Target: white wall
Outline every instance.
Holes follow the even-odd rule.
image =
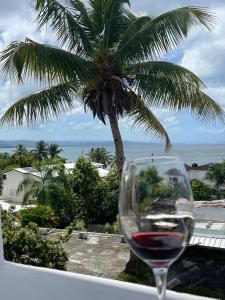
[[[190,170],[186,173],[188,173],[188,176],[190,181],[194,179],[196,179],[203,182],[204,183],[212,187],[214,187],[214,182],[210,181],[205,179],[205,177],[207,173],[207,171],[199,170]]]
[[[196,219],[207,220],[219,220],[224,222],[225,220],[225,208],[221,207],[198,207],[200,208],[195,208],[195,213]]]
[[[20,183],[25,179],[31,177],[34,179],[38,180],[38,177],[34,176],[30,174],[26,174],[19,172],[15,170],[12,170],[6,173],[5,172],[6,178],[7,179],[3,180],[3,189],[2,194],[0,197],[0,199],[9,201],[15,203],[19,203],[21,204],[23,200],[23,193],[22,193],[19,195],[17,195],[17,189]]]

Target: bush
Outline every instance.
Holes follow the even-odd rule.
[[[27,208],[20,211],[19,214],[22,226],[24,227],[30,223],[30,222],[35,223],[39,226],[42,227],[57,227],[58,225],[58,220],[52,208],[44,205],[38,205],[37,207]]]
[[[195,201],[206,200],[211,200],[212,195],[213,193],[213,189],[212,189],[208,186],[202,182],[194,179],[194,180],[191,181],[191,186],[193,194],[194,199]]]
[[[121,281],[123,281],[140,284],[149,286],[150,277],[150,273],[151,271],[148,265],[144,263],[139,260],[139,261],[136,262],[134,268],[133,268],[131,273],[127,274],[129,273],[122,272],[118,275],[117,279]],[[151,278],[152,279],[153,279],[152,275]]]
[[[60,239],[52,241],[43,236],[41,232],[38,228],[36,224],[32,223],[25,227],[22,226],[19,220],[15,219],[12,212],[2,211],[1,210],[2,220],[3,237],[4,251],[4,255],[6,260],[12,261],[18,263],[27,264],[35,266],[51,268],[62,270],[66,270],[66,264],[68,260],[67,254],[61,245],[61,241]]]
[[[46,204],[52,208],[55,214],[58,218],[58,225],[61,229],[69,225],[76,218],[81,218],[82,220],[82,216],[80,216],[79,207],[79,202],[80,200],[76,194],[75,194],[70,190],[61,185],[54,184],[49,186],[47,190],[46,189],[45,200]]]
[[[112,224],[106,223],[104,227],[104,232],[111,234],[120,234],[121,230],[120,232],[119,217],[117,214],[117,220]]]

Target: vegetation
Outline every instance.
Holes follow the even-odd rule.
[[[41,176],[36,178],[27,178],[18,186],[18,193],[23,193],[23,204],[35,204],[49,206],[53,211],[57,219],[56,226],[63,228],[73,222],[75,218],[83,220],[85,224],[102,224],[115,222],[118,211],[119,185],[119,175],[117,169],[112,168],[107,177],[101,178],[97,169],[90,161],[83,157],[81,157],[77,160],[75,168],[70,173],[66,172],[62,164],[53,165],[47,161],[41,162],[35,167]],[[30,220],[38,224],[41,222],[47,222],[46,218],[48,214],[48,209],[41,206],[36,210],[32,210],[28,211]],[[34,221],[35,214],[39,211],[41,215],[39,220]],[[52,225],[52,218],[50,213],[49,225]]]
[[[48,145],[45,141],[38,141],[36,144],[36,148],[31,150],[28,150],[25,146],[21,144],[17,145],[16,149],[12,154],[8,153],[0,153],[0,169],[3,173],[11,170],[15,168],[32,166],[46,160],[54,161],[58,160],[65,163],[65,159],[59,156],[59,154],[62,151],[57,144],[52,144]]]
[[[37,207],[33,207],[24,209],[19,212],[19,213],[21,224],[24,227],[28,225],[30,224],[28,223],[35,223],[40,227],[44,227],[49,228],[54,227],[52,228],[58,227],[58,220],[54,212],[50,207],[42,205],[38,205]]]
[[[90,161],[103,164],[106,167],[112,162],[113,158],[113,157],[110,153],[106,148],[102,147],[101,148],[97,147],[98,148],[91,148],[87,155],[87,156],[90,160]]]
[[[2,194],[3,186],[3,178],[1,172],[0,174],[0,196]]]
[[[225,162],[224,160],[222,164],[212,164],[209,168],[207,173],[206,178],[207,179],[211,180],[215,182],[215,186],[217,197],[219,197],[219,191],[222,185],[224,190],[225,180]]]
[[[18,263],[27,264],[37,266],[57,269],[62,270],[66,270],[66,264],[68,260],[67,254],[61,245],[61,240],[59,239],[53,241],[44,237],[41,232],[38,228],[36,224],[32,223],[25,227],[23,227],[19,220],[15,219],[15,218],[12,212],[2,211],[2,226],[3,232],[4,254],[6,260],[12,261]]]
[[[35,155],[35,156],[38,161],[42,161],[48,158],[49,151],[48,144],[43,140],[41,140],[36,143],[36,148],[33,150],[32,151]]]
[[[191,186],[193,194],[194,199],[195,201],[206,200],[212,200],[212,195],[214,194],[214,190],[207,185],[202,182],[198,180],[195,179],[191,181]]]
[[[60,158],[59,154],[63,151],[61,148],[58,147],[60,146],[54,143],[52,145],[51,143],[48,147],[48,153],[51,159],[53,159]]]
[[[61,169],[64,169],[63,165],[52,165],[52,161],[48,162],[41,162],[37,164],[36,163],[35,170],[39,175],[36,179],[29,177],[24,179],[19,185],[17,190],[17,194],[22,194],[23,192],[23,205],[31,204],[35,203],[44,204],[46,203],[46,198],[47,188],[53,184],[57,184],[64,180],[64,175],[65,175]]]
[[[85,109],[89,110],[105,124],[108,118],[116,149],[116,160],[119,172],[121,173],[125,158],[122,140],[118,123],[120,117],[130,118],[134,125],[143,125],[146,130],[165,140],[166,149],[172,147],[166,130],[153,113],[152,108],[163,108],[177,111],[190,110],[198,119],[208,122],[216,118],[224,120],[224,111],[217,103],[202,91],[205,86],[199,78],[189,70],[175,64],[162,60],[163,56],[168,54],[178,46],[196,25],[201,25],[210,30],[215,21],[214,16],[205,9],[194,7],[185,7],[174,10],[155,17],[133,13],[129,8],[130,0],[90,0],[85,3],[79,0],[69,1],[65,7],[60,1],[33,0],[38,22],[40,27],[49,25],[56,34],[58,44],[64,48],[38,43],[28,38],[24,41],[14,41],[2,52],[0,57],[5,75],[19,82],[23,82],[27,79],[32,78],[41,83],[46,83],[46,88],[24,97],[11,106],[5,113],[1,119],[2,124],[8,123],[20,126],[25,120],[30,126],[39,121],[44,121],[63,112],[72,110],[74,106],[74,99],[78,99],[82,95]]]

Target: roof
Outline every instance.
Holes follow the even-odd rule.
[[[181,172],[179,172],[181,171],[175,168],[171,168],[173,169],[169,169],[165,174],[167,175],[174,176],[182,176]]]
[[[36,169],[35,169],[31,167],[26,167],[22,168],[16,168],[10,171],[16,170],[15,171],[25,174],[29,174],[37,177],[41,177],[40,171],[39,173]]]
[[[22,168],[17,168],[10,170],[12,171],[16,171],[21,173],[24,174],[29,174],[37,177],[41,177],[41,173],[39,172],[35,169],[31,167],[26,167]],[[100,167],[102,164],[91,163],[97,168],[97,169],[99,173],[100,177],[104,177],[108,175],[109,171]],[[66,170],[69,171],[75,168],[75,163],[67,163],[65,164],[64,165]],[[10,171],[6,172],[6,173],[10,172]]]
[[[199,233],[194,233],[189,243],[191,245],[197,245],[206,247],[219,248],[225,249],[225,235],[214,235]]]
[[[225,208],[225,200],[214,200],[212,201],[195,201],[194,204],[195,208],[208,208],[206,207],[215,208]]]
[[[185,167],[187,171],[195,170],[196,171],[208,171],[209,167],[211,164],[207,164],[199,166],[198,165],[195,167],[191,166],[187,164],[185,164]]]

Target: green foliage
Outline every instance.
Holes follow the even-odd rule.
[[[119,221],[119,216],[117,215],[116,221],[112,224],[106,223],[104,227],[104,231],[107,233],[112,234],[119,234],[121,233]]]
[[[140,202],[144,202],[143,201],[152,191],[151,192],[152,186],[153,186],[159,183],[162,179],[162,178],[158,176],[158,172],[156,168],[152,167],[150,167],[145,170],[141,171],[139,175],[138,174],[137,183],[138,194],[139,196]]]
[[[98,184],[96,187],[96,197],[98,201],[99,205],[99,219],[97,223],[103,224],[108,223],[106,222],[112,223],[116,221],[116,216],[118,213],[118,207],[119,191],[120,183],[119,176],[118,172],[116,168],[112,168],[108,175],[105,177],[99,180]]]
[[[0,174],[0,196],[2,194],[3,186],[3,180],[1,172]]]
[[[101,205],[100,201],[96,196],[96,188],[100,179],[97,169],[92,165],[90,161],[81,156],[76,162],[76,166],[73,171],[73,173],[70,178],[73,191],[77,198],[77,209],[78,217],[84,220],[85,224],[92,223],[96,223],[100,214],[99,209]]]
[[[129,273],[122,272],[118,275],[117,279],[121,281],[123,281],[135,283],[149,286],[150,273],[150,269],[148,265],[144,263],[139,260],[139,261],[136,262],[134,268],[133,268],[131,273],[127,274]]]
[[[66,270],[66,264],[68,260],[68,257],[59,240],[55,240],[53,241],[44,237],[41,232],[38,228],[36,224],[32,223],[25,227],[22,227],[21,223],[13,216],[12,212],[2,211],[2,226],[3,232],[4,254],[6,260],[12,261],[18,263],[26,264],[43,267],[59,269],[60,270]]]
[[[43,140],[39,140],[41,141],[36,142],[36,148],[33,150],[31,151],[34,153],[35,157],[38,161],[42,161],[48,158],[49,149],[48,148],[48,144]]]
[[[59,153],[61,153],[63,151],[60,147],[59,149],[59,145],[55,144],[50,144],[48,147],[48,153],[51,159],[54,159],[59,157]]]
[[[64,186],[61,184],[52,184],[48,186],[48,187],[45,191],[45,204],[50,206],[54,211],[58,219],[59,224],[57,225],[61,228],[65,228],[64,227],[69,225],[76,218],[82,218],[82,215],[79,209],[80,198],[69,189],[68,189]]]
[[[206,200],[212,200],[212,196],[214,191],[207,185],[200,181],[195,179],[191,181],[191,186],[193,194],[193,196],[195,201]]]
[[[38,205],[37,207],[33,207],[24,209],[19,212],[19,214],[22,226],[24,227],[30,223],[30,222],[35,223],[40,227],[57,227],[58,225],[58,220],[54,212],[50,207],[42,205]]]
[[[210,166],[206,175],[206,179],[207,179],[211,180],[215,182],[215,188],[217,192],[217,196],[218,195],[220,187],[220,186],[225,184],[225,162],[224,160],[222,164],[213,164]]]
[[[111,163],[113,159],[113,157],[110,153],[105,147],[100,147],[102,148],[91,148],[87,155],[90,161],[103,164],[105,167]]]

